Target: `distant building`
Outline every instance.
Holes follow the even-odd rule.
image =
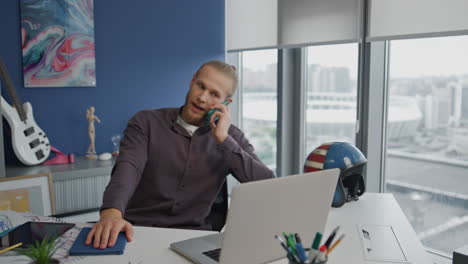
[[[349,69],[344,67],[325,67],[316,64],[308,65],[307,75],[308,85],[307,90],[312,93],[319,92],[327,92],[350,93],[356,87],[350,77]]]
[[[454,127],[468,127],[468,80],[464,82],[458,82],[450,83],[449,87],[451,94],[451,114],[453,122],[451,125]]]
[[[468,127],[468,82],[466,82],[462,88],[461,91],[461,104],[460,109],[461,107],[460,124],[461,126]]]
[[[424,118],[423,126],[426,131],[434,131],[440,129],[445,129],[449,126],[451,118],[452,112],[451,110],[452,108],[451,102],[449,97],[444,97],[431,94],[427,94],[424,98],[418,97],[422,102],[422,106]]]
[[[454,122],[449,130],[450,145],[450,149],[455,150],[457,154],[464,155],[468,155],[468,77],[465,80],[452,87],[454,104],[453,102],[453,118]]]

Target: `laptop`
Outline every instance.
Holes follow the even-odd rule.
[[[298,233],[301,237],[304,247],[310,247],[316,232],[323,233],[337,183],[340,169],[332,169],[289,176],[241,184],[234,186],[231,196],[231,200],[224,233],[215,234],[181,241],[170,244],[170,248],[196,263],[201,264],[255,264],[264,263],[283,258],[287,255],[274,236],[284,233]]]

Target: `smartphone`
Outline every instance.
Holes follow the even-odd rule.
[[[217,111],[222,111],[219,109],[210,109],[205,116],[205,125],[208,126],[210,125],[211,116]],[[227,105],[232,102],[232,99],[228,99],[224,101],[221,104]],[[214,121],[216,121],[220,118],[217,117],[216,116]]]
[[[47,237],[57,237],[59,236],[71,228],[75,226],[75,224],[67,223],[36,222],[35,222],[26,222],[8,233],[4,236],[0,238],[0,247],[8,247],[16,244],[20,242],[23,243],[22,247],[33,244],[37,241],[40,241]]]

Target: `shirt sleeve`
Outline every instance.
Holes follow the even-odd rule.
[[[235,178],[241,183],[251,181],[274,178],[275,176],[272,170],[265,166],[254,152],[254,148],[244,135],[240,129],[236,128],[233,133],[226,138],[223,143],[218,144],[224,158],[228,164]]]
[[[137,186],[141,178],[142,173],[147,160],[148,127],[146,119],[143,112],[139,112],[129,121],[124,133],[124,136],[120,144],[119,155],[113,168],[110,181],[106,188],[104,193],[102,209],[114,208],[120,210],[124,216],[125,212],[125,209]]]

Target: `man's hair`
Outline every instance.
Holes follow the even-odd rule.
[[[197,71],[195,75],[198,77],[200,70],[205,66],[210,66],[216,69],[227,76],[232,79],[233,83],[233,86],[230,94],[229,95],[230,98],[234,93],[237,87],[238,83],[238,76],[236,67],[219,60],[212,60],[202,64]]]

